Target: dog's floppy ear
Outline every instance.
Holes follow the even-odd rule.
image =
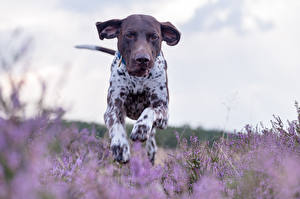
[[[120,32],[121,24],[122,24],[122,20],[117,19],[113,19],[103,22],[96,22],[96,26],[98,31],[99,37],[102,41],[105,37],[107,39],[111,39],[117,37]]]
[[[169,22],[162,22],[161,25],[161,29],[163,40],[164,42],[165,40],[168,45],[172,46],[176,45],[179,41],[180,39],[180,35],[181,35],[179,31],[178,31],[176,27]]]

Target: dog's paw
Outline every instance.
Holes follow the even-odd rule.
[[[152,126],[148,125],[144,123],[140,122],[141,123],[136,123],[133,128],[132,133],[131,132],[130,138],[134,141],[138,140],[142,142],[146,141],[148,139]]]
[[[111,143],[111,147],[110,147],[115,161],[118,161],[120,163],[127,163],[129,161],[130,157],[130,147],[128,142],[125,138],[121,139],[115,138],[115,139],[113,138]]]

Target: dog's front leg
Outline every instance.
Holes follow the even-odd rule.
[[[150,133],[149,137],[146,142],[146,144],[147,154],[149,159],[152,164],[153,165],[154,165],[155,157],[156,151],[157,153],[157,148],[155,138],[156,128],[152,128],[152,129]]]
[[[148,157],[151,163],[154,165],[155,157],[156,151],[157,153],[157,148],[155,140],[155,130],[156,128],[160,128],[162,129],[166,128],[168,119],[168,109],[166,105],[162,106],[161,106],[154,108],[149,107],[144,110],[138,120],[135,124],[132,131],[131,136],[130,136],[133,141],[139,140],[140,141],[146,141],[147,139],[146,145]]]
[[[109,100],[108,106],[106,112],[104,116],[105,123],[109,131],[109,135],[111,140],[111,148],[113,155],[114,159],[119,162],[124,163],[128,162],[130,158],[130,147],[127,138],[125,127],[124,115],[123,102],[120,98],[114,99],[109,98],[110,102]]]
[[[140,141],[145,141],[150,137],[152,128],[156,127],[162,129],[166,128],[168,119],[168,109],[166,105],[164,106],[159,106],[155,108],[151,107],[146,108],[142,113],[137,121],[134,126],[130,137],[133,141],[139,140]]]

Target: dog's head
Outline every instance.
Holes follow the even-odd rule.
[[[102,22],[97,22],[96,24],[100,40],[107,39],[118,38],[118,49],[122,56],[126,64],[127,69],[129,74],[135,76],[144,76],[148,74],[150,70],[153,66],[156,58],[159,54],[161,50],[161,44],[163,40],[170,46],[176,45],[180,39],[180,32],[170,22],[166,22],[162,23],[157,21],[154,17],[146,15],[131,15],[126,18],[121,20],[119,19],[113,19],[108,21]]]

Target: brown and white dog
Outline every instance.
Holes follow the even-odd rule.
[[[118,50],[115,54],[111,69],[110,85],[108,91],[107,104],[107,109],[104,115],[105,123],[109,131],[109,135],[111,140],[111,149],[115,160],[122,163],[129,161],[130,157],[130,147],[127,138],[125,127],[125,116],[138,121],[134,125],[130,138],[134,141],[146,142],[147,153],[151,162],[154,164],[155,154],[157,150],[155,139],[155,128],[166,128],[168,120],[168,105],[169,99],[167,73],[167,64],[161,51],[162,40],[172,47],[180,41],[180,32],[169,22],[160,23],[154,17],[146,15],[131,15],[124,19],[114,19],[103,22],[97,22],[96,25],[100,40],[107,39],[117,38],[118,42],[117,46]],[[112,54],[115,52],[105,48],[97,47],[86,47],[91,49],[103,51]]]

